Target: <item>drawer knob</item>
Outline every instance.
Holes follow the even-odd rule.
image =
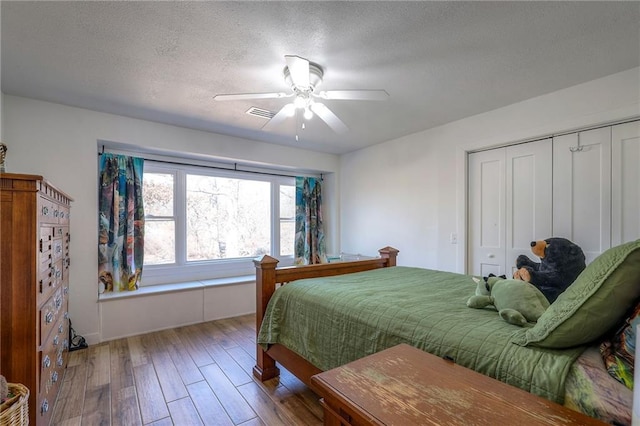
[[[52,322],[53,318],[53,314],[52,312],[48,312],[45,316],[45,323],[48,324]]]
[[[43,361],[43,367],[45,368],[49,368],[51,364],[51,360],[48,355],[46,355]]]
[[[52,383],[56,383],[58,379],[58,372],[56,371],[55,370],[52,374],[51,379]]]
[[[44,413],[48,412],[49,406],[48,402],[46,399],[42,402],[41,407],[41,415],[46,414]]]
[[[53,345],[56,346],[57,346],[59,342],[59,338],[58,335],[56,335],[53,340]]]
[[[42,214],[45,215],[49,214],[48,213],[48,208],[45,206],[43,206],[42,210]]]
[[[58,332],[61,333],[64,331],[64,328],[62,324],[61,323],[58,329]]]
[[[62,366],[64,362],[62,355],[59,355],[57,359],[57,364],[58,366]]]

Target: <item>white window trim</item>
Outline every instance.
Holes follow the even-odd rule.
[[[186,221],[181,216],[185,210],[185,197],[178,195],[186,193],[186,174],[193,173],[232,178],[245,178],[253,180],[271,182],[271,223],[272,253],[280,253],[280,238],[279,191],[276,185],[295,185],[290,175],[264,174],[231,170],[226,170],[197,165],[163,163],[159,160],[146,160],[145,165],[145,172],[168,173],[173,173],[175,177],[174,196],[174,211],[176,238],[176,263],[163,265],[144,265],[140,286],[144,287],[163,284],[241,276],[256,274],[253,259],[245,258],[190,262],[186,262]],[[280,260],[279,266],[291,266],[294,262],[293,256],[278,256],[271,254]]]

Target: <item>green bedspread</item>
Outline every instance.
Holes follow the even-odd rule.
[[[474,294],[476,285],[469,276],[446,272],[406,267],[394,267],[334,277],[300,280],[284,285],[276,291],[269,304],[258,338],[258,343],[264,345],[280,343],[297,353],[322,370],[327,370],[401,343],[407,343],[441,357],[451,357],[456,363],[562,404],[564,392],[564,381],[571,365],[584,348],[553,350],[531,347],[522,347],[510,342],[511,336],[521,329],[502,320],[493,308],[473,309],[466,307],[466,300]]]

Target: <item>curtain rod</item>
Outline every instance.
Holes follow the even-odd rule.
[[[229,167],[225,167],[209,165],[202,165],[190,163],[174,161],[162,160],[150,159],[142,157],[146,161],[168,164],[179,165],[194,167],[199,167],[203,168],[220,170],[231,171],[254,174],[271,176],[288,177],[295,178],[299,176],[294,175],[274,173],[238,169],[238,164],[233,162],[233,168]],[[102,145],[102,151],[98,153],[98,157],[105,153],[105,147],[106,146]],[[320,179],[323,180],[323,174],[320,174]]]

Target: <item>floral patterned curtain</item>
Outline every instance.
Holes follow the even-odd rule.
[[[321,179],[306,177],[296,177],[296,220],[295,225],[296,229],[295,240],[295,264],[302,265],[321,263],[327,263],[325,246],[322,213]]]
[[[143,159],[107,153],[100,155],[99,170],[100,177],[99,188],[99,244],[98,249],[99,267],[98,272],[99,292],[118,292],[138,289],[142,271],[144,250],[144,215],[142,193]]]

